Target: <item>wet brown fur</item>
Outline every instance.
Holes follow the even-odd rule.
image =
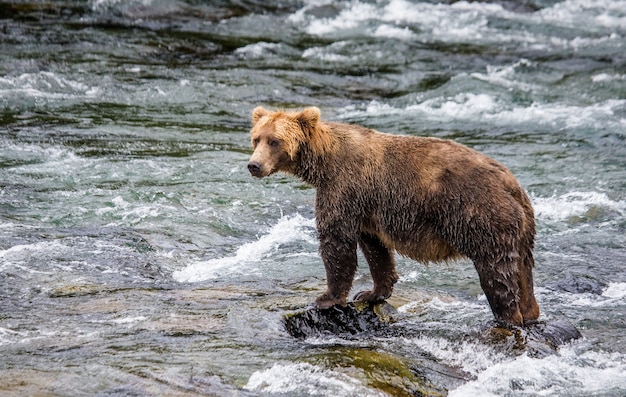
[[[391,135],[354,125],[322,121],[318,108],[307,108],[300,112],[274,112],[258,107],[253,112],[252,144],[255,150],[249,162],[259,166],[257,177],[263,177],[280,170],[295,175],[316,188],[316,217],[321,255],[326,269],[328,290],[315,301],[323,308],[346,302],[357,267],[357,245],[361,248],[369,265],[374,282],[374,289],[357,294],[355,299],[373,302],[389,298],[397,278],[393,251],[422,262],[442,262],[467,257],[473,261],[495,318],[517,325],[539,317],[539,308],[534,298],[532,270],[535,230],[534,215],[530,200],[513,175],[503,165],[488,157],[453,141],[431,138]]]

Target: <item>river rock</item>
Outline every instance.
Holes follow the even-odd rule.
[[[525,352],[532,357],[543,357],[555,353],[560,346],[580,338],[582,335],[576,327],[567,321],[563,320],[553,320],[549,321],[536,321],[521,327],[514,327],[499,323],[495,326],[490,328],[482,335],[485,342],[496,346],[499,350],[508,351],[513,354],[520,354]]]
[[[420,396],[439,397],[447,395],[447,389],[430,381],[431,374],[423,374],[420,364],[389,353],[370,349],[352,346],[335,346],[323,352],[306,357],[306,361],[315,365],[340,371],[350,371],[351,375],[361,380],[370,387],[391,396],[405,397]],[[433,362],[432,366],[437,367],[439,378],[457,377],[455,373],[451,373],[447,368],[443,368]]]
[[[417,336],[424,332],[428,332],[412,323],[405,323],[400,319],[400,315],[394,307],[386,302],[371,304],[360,302],[352,302],[344,307],[337,306],[324,310],[313,307],[287,314],[283,318],[283,324],[287,333],[296,338],[303,339],[310,337],[329,335],[352,339],[371,335],[395,337],[412,337]],[[534,321],[523,327],[510,326],[500,322],[491,322],[477,337],[498,350],[512,354],[519,354],[526,352],[532,356],[544,356],[555,353],[559,347],[581,337],[581,333],[570,322],[563,320],[551,320],[549,321]]]
[[[313,307],[293,313],[288,314],[283,317],[283,324],[287,332],[293,337],[302,339],[309,337],[324,335],[332,335],[351,336],[363,333],[383,333],[389,330],[389,324],[394,321],[398,314],[395,308],[386,302],[374,304],[359,302],[350,302],[346,307],[337,306],[327,309],[320,309]]]
[[[561,291],[571,293],[589,293],[597,295],[601,295],[606,288],[607,284],[588,274],[570,273],[566,273],[562,278],[547,286],[550,289],[554,291]]]

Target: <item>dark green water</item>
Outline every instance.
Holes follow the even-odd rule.
[[[97,0],[42,2],[0,2],[0,395],[81,395],[354,396],[407,395],[412,387],[391,381],[388,366],[411,368],[429,381],[429,390],[459,395],[587,395],[618,396],[626,394],[626,23],[626,1],[590,0],[502,2],[324,1],[226,1]],[[326,285],[314,228],[314,191],[293,178],[280,175],[259,181],[248,176],[250,112],[257,105],[276,108],[320,107],[324,118],[362,124],[385,132],[451,138],[486,153],[508,166],[532,195],[538,224],[535,282],[543,320],[569,319],[585,337],[546,357],[512,354],[480,339],[491,315],[470,262],[428,267],[399,258],[400,281],[391,302],[403,313],[402,326],[415,332],[395,337],[292,339],[281,326],[281,315],[310,304]],[[354,290],[366,289],[371,282],[366,268],[361,266]],[[381,368],[378,374],[367,367],[366,356]]]

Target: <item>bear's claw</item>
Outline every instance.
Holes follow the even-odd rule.
[[[354,296],[353,301],[362,301],[372,303],[380,302],[384,301],[391,296],[391,293],[385,294],[379,294],[372,291],[361,291]]]
[[[336,305],[345,306],[346,306],[347,303],[346,303],[345,299],[331,298],[327,297],[327,294],[324,294],[316,299],[314,306],[319,309],[328,309]]]

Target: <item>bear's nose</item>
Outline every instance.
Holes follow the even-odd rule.
[[[251,175],[254,176],[260,176],[261,172],[261,165],[260,163],[255,161],[252,161],[248,163],[248,169]]]

